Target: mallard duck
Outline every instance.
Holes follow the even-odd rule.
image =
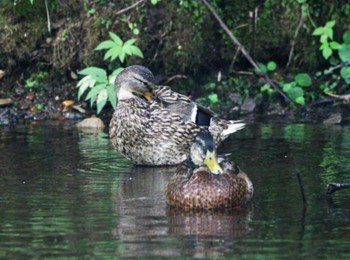
[[[154,76],[150,70],[142,66],[135,65],[126,68],[118,75],[115,82],[118,100],[118,104],[111,119],[109,132],[111,140],[115,148],[124,155],[138,165],[175,165],[181,163],[188,157],[190,144],[198,134],[203,131],[209,131],[214,137],[217,145],[231,134],[241,129],[245,126],[241,121],[228,121],[217,118],[212,111],[199,105],[191,100],[187,97],[173,91],[168,86],[159,86],[155,85]]]
[[[191,153],[189,161],[179,165],[176,173],[169,181],[166,192],[166,196],[167,202],[170,206],[187,209],[210,209],[231,208],[241,206],[251,199],[253,194],[253,184],[245,173],[240,170],[238,166],[222,157],[216,158],[216,150],[215,143],[212,136],[208,133],[203,132],[198,135],[191,146]]]

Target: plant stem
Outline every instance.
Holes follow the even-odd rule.
[[[47,18],[48,28],[48,32],[51,33],[51,27],[50,16],[48,7],[47,0],[45,0],[45,5]]]

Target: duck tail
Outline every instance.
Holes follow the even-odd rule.
[[[231,134],[236,132],[244,128],[246,124],[239,120],[233,121],[235,120],[229,120],[231,121],[226,121],[226,128],[224,128],[221,134],[221,139],[224,140]]]

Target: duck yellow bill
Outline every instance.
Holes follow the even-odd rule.
[[[144,95],[145,98],[149,101],[151,101],[153,97],[153,93],[151,92],[146,92]]]
[[[223,172],[223,170],[219,164],[218,164],[216,156],[216,152],[215,151],[211,152],[212,151],[207,151],[206,157],[204,162],[212,173],[215,174],[222,174]]]

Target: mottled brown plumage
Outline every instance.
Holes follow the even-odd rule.
[[[225,139],[228,135],[244,127],[244,123],[236,121],[227,121],[216,118],[213,112],[200,106],[185,96],[172,91],[169,87],[155,85],[153,75],[147,68],[135,65],[124,69],[118,76],[116,80],[116,86],[118,98],[118,104],[110,123],[110,136],[112,143],[117,150],[133,161],[133,163],[140,165],[174,165],[183,162],[189,155],[189,148],[191,143],[200,131],[210,131],[218,143]]]
[[[223,158],[219,158],[218,160],[223,172],[214,175],[204,163],[208,147],[208,140],[201,134],[196,138],[195,143],[199,138],[205,141],[199,143],[201,147],[191,150],[191,158],[199,156],[194,154],[199,153],[202,159],[202,164],[196,159],[197,168],[193,170],[193,168],[189,167],[187,162],[178,166],[176,174],[170,178],[167,188],[166,193],[167,202],[170,206],[187,209],[210,209],[231,208],[241,206],[247,203],[251,198],[253,194],[253,187],[252,183],[246,174],[239,169],[235,164]]]

